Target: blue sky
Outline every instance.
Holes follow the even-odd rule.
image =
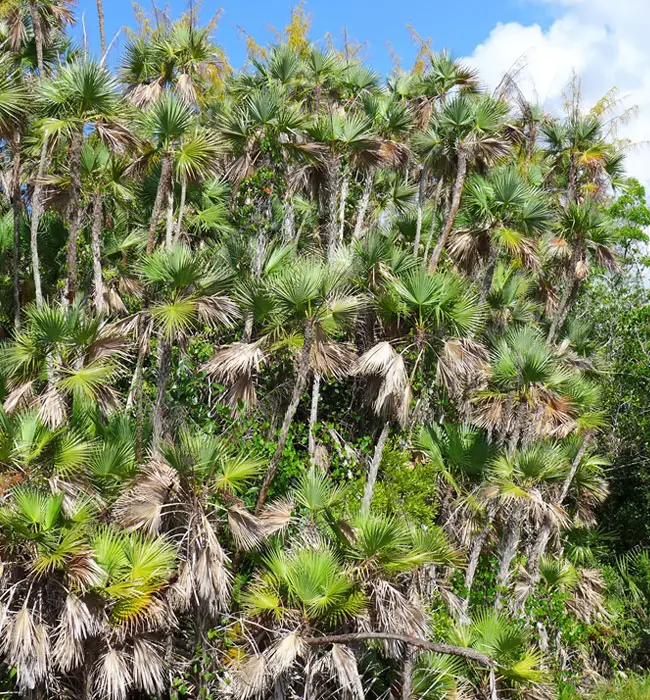
[[[392,67],[387,41],[402,59],[405,66],[410,66],[416,50],[406,26],[411,24],[421,35],[432,38],[435,49],[447,48],[456,56],[470,55],[475,46],[485,39],[497,23],[517,22],[525,25],[536,23],[546,28],[551,19],[546,5],[528,0],[377,0],[311,0],[305,7],[313,16],[312,37],[317,39],[329,32],[339,39],[345,26],[350,38],[368,43],[366,57],[376,70],[386,74]],[[221,6],[224,12],[214,37],[227,52],[234,66],[241,65],[245,52],[237,27],[241,27],[263,45],[273,39],[269,24],[280,30],[288,23],[292,0],[224,0],[220,2],[205,0],[200,16],[206,20]],[[104,0],[107,43],[122,26],[134,26],[134,17],[131,0]],[[78,24],[74,34],[82,36],[81,17],[83,13],[90,48],[97,50],[98,40],[96,0],[77,0]],[[187,7],[187,0],[171,0],[166,4],[175,18]],[[111,57],[113,61],[126,40],[122,32]],[[140,0],[143,8],[151,8],[151,0]]]

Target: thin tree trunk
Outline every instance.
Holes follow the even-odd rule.
[[[482,285],[480,297],[480,303],[484,303],[486,301],[491,289],[498,260],[498,248],[492,243],[490,246],[487,265]]]
[[[418,194],[417,212],[416,229],[413,250],[414,256],[417,256],[420,243],[422,226],[424,204],[428,174],[427,167],[423,165],[420,175]]]
[[[166,392],[169,377],[171,370],[171,356],[172,348],[171,341],[162,333],[159,338],[158,351],[157,384],[156,402],[155,403],[153,419],[153,448],[157,451],[165,435],[165,420],[167,408]]]
[[[69,151],[70,186],[66,216],[68,222],[67,271],[68,277],[67,298],[69,303],[73,303],[78,287],[78,238],[81,225],[82,212],[80,204],[81,186],[80,160],[83,141],[83,131],[77,131],[72,138]]]
[[[366,514],[369,510],[373,498],[378,472],[386,442],[388,437],[390,424],[387,420],[378,439],[369,469],[364,491],[361,507],[361,513]]]
[[[558,333],[561,329],[567,316],[571,301],[578,287],[578,281],[575,272],[575,268],[576,263],[572,265],[559,306],[551,324],[547,338],[547,342],[552,343],[555,341]]]
[[[173,244],[174,232],[174,218],[173,214],[174,200],[174,191],[173,180],[169,187],[168,194],[166,222],[166,233],[165,240],[167,248],[171,248]]]
[[[314,331],[314,322],[310,319],[305,326],[303,347],[301,351],[299,368],[296,377],[291,400],[286,410],[276,450],[269,464],[257,502],[256,513],[260,512],[266,502],[269,490],[276,473],[286,445],[290,428],[301,398],[305,388],[310,368],[310,360]]]
[[[375,172],[371,167],[365,175],[363,189],[354,229],[353,236],[354,239],[359,239],[363,236],[365,220],[371,197],[374,184]]]
[[[315,371],[313,377],[312,392],[311,407],[310,411],[309,426],[308,451],[310,458],[313,460],[316,448],[315,434],[315,427],[317,422],[321,374]]]
[[[103,216],[102,194],[97,190],[93,195],[92,212],[91,241],[93,270],[94,303],[98,314],[103,314],[106,310],[101,258],[101,243]]]
[[[181,190],[178,215],[176,225],[173,243],[177,243],[179,241],[182,229],[182,225],[185,207],[186,203],[187,189],[187,181],[185,177],[182,177]]]
[[[16,330],[20,328],[21,318],[20,267],[20,227],[22,211],[21,186],[20,178],[21,158],[20,148],[21,140],[21,133],[18,128],[13,132],[12,145],[13,166],[12,170],[11,193],[13,216],[13,271],[12,269],[13,283],[14,321]]]
[[[511,572],[510,570],[511,564],[517,552],[520,534],[520,519],[518,514],[514,513],[508,520],[502,543],[499,559],[499,567],[497,575],[496,584],[497,591],[494,606],[497,610],[501,608],[503,592],[509,584]]]
[[[161,169],[155,202],[153,208],[148,233],[146,252],[149,256],[153,251],[156,238],[156,229],[162,213],[165,197],[167,194],[170,184],[172,172],[172,161],[170,153],[164,151],[161,161]]]
[[[35,0],[30,0],[29,4],[31,21],[32,21],[36,51],[37,61],[37,65],[40,77],[43,77],[44,73],[44,60],[43,56],[44,42],[42,27],[38,10]]]
[[[437,268],[441,255],[454,224],[457,213],[460,207],[462,192],[466,176],[467,168],[467,155],[464,148],[460,147],[458,154],[456,178],[453,186],[451,204],[450,209],[433,252],[431,260],[429,264],[429,271],[434,272]]]
[[[96,0],[97,4],[97,8],[99,29],[100,39],[101,53],[102,57],[106,54],[106,49],[104,20],[103,4],[102,0]]]
[[[338,160],[331,159],[327,164],[324,179],[324,195],[323,199],[325,228],[325,246],[328,252],[332,252],[336,245],[338,235],[337,220],[337,213],[336,209],[338,189],[338,182],[339,178],[338,174],[339,166]]]
[[[483,549],[488,538],[495,516],[495,509],[488,508],[484,525],[480,532],[473,540],[468,561],[464,579],[465,595],[461,602],[461,612],[463,616],[467,615],[471,591],[473,582]]]
[[[405,644],[402,662],[402,677],[401,700],[411,700],[413,695],[412,686],[412,677],[414,656],[413,650],[407,645]]]
[[[295,234],[295,211],[293,203],[293,197],[287,192],[284,198],[283,211],[282,234],[283,241],[288,242],[293,241]]]
[[[528,563],[528,573],[531,583],[530,591],[538,583],[540,576],[540,561],[545,552],[549,541],[553,526],[552,520],[548,517],[546,517],[532,547]],[[563,506],[576,473],[587,449],[593,438],[593,433],[587,432],[581,445],[572,462],[571,467],[563,483],[561,491],[555,503],[555,507],[560,510]]]
[[[345,219],[345,211],[349,189],[350,175],[350,167],[346,164],[341,180],[339,203],[338,226],[338,241],[342,242],[344,237]]]
[[[43,299],[38,248],[38,230],[43,206],[42,197],[42,181],[47,165],[47,153],[48,141],[46,137],[41,148],[38,171],[36,181],[33,188],[31,214],[30,231],[30,244],[35,293],[35,297],[37,308],[42,308],[43,304]]]

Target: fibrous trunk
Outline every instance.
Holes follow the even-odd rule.
[[[179,241],[182,229],[182,225],[186,201],[187,191],[187,179],[183,177],[181,185],[181,192],[180,197],[179,208],[175,230],[173,243],[177,243]]]
[[[387,421],[384,425],[381,433],[376,444],[372,460],[369,469],[364,491],[361,508],[362,513],[368,513],[374,495],[374,491],[382,456],[389,433],[390,423]]]
[[[156,229],[162,213],[166,196],[171,185],[172,167],[172,161],[171,156],[168,152],[164,152],[161,161],[161,171],[157,190],[156,197],[152,211],[148,234],[146,252],[149,256],[153,251],[156,238]]]
[[[34,0],[30,0],[29,6],[30,10],[30,18],[31,18],[34,35],[39,76],[43,77],[44,69],[44,60],[43,56],[44,38],[39,14],[37,4]]]
[[[362,195],[359,206],[353,234],[353,238],[358,239],[362,237],[364,230],[365,219],[371,198],[374,182],[375,173],[373,169],[369,169],[365,176]]]
[[[312,394],[310,414],[309,424],[308,451],[310,458],[313,460],[316,448],[315,433],[315,427],[317,422],[319,397],[321,376],[318,372],[315,372],[313,377]]]
[[[276,473],[286,445],[290,428],[306,384],[310,368],[310,359],[314,330],[313,320],[309,320],[305,325],[303,346],[301,352],[299,366],[290,402],[286,410],[276,450],[269,464],[259,496],[256,507],[256,512],[259,513],[267,500],[269,489]]]
[[[20,223],[22,212],[21,187],[20,178],[21,156],[20,152],[21,134],[18,129],[13,133],[12,144],[12,152],[13,160],[11,190],[11,194],[13,213],[13,290],[15,329],[20,328],[21,297],[20,292]]]
[[[47,165],[47,138],[42,144],[36,181],[33,188],[31,214],[30,231],[30,245],[35,293],[36,306],[41,309],[43,305],[43,299],[38,248],[38,231],[43,204],[42,199],[42,181]]]
[[[520,521],[519,514],[515,512],[508,519],[502,541],[499,557],[499,565],[496,582],[497,589],[495,601],[495,609],[499,609],[502,604],[502,597],[510,582],[511,566],[513,560],[516,554],[520,535]]]
[[[483,549],[490,533],[495,516],[494,509],[490,508],[487,512],[485,522],[480,532],[474,539],[472,543],[464,579],[465,597],[461,602],[461,613],[466,617],[469,604],[471,590],[473,585],[473,582]]]
[[[83,132],[79,131],[73,135],[69,150],[70,160],[70,181],[69,196],[66,214],[68,222],[67,271],[68,275],[67,284],[67,298],[69,303],[73,302],[77,292],[78,284],[78,238],[81,225],[82,210],[80,205],[81,185],[81,152],[83,141]]]
[[[153,448],[157,451],[165,435],[165,418],[167,410],[166,390],[171,369],[171,353],[172,349],[171,342],[163,333],[159,338],[158,351],[157,382],[157,388],[153,419]]]
[[[420,243],[423,217],[424,202],[425,198],[427,181],[427,169],[425,165],[421,170],[418,194],[418,199],[417,214],[415,238],[414,240],[413,251],[414,256],[417,256]]]
[[[102,314],[105,310],[105,297],[101,259],[101,237],[102,231],[103,209],[101,193],[98,191],[93,195],[92,214],[91,240],[93,269],[94,302],[98,314]]]
[[[463,186],[465,181],[467,168],[467,155],[464,149],[460,148],[458,154],[456,176],[452,192],[451,205],[432,255],[429,265],[429,271],[434,272],[437,268],[441,255],[453,227],[456,216],[460,206]]]

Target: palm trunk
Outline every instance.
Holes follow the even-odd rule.
[[[496,514],[494,508],[488,508],[484,525],[477,537],[473,540],[471,548],[464,579],[465,595],[461,602],[461,612],[463,616],[467,616],[471,590],[482,552],[489,535]]]
[[[106,54],[106,49],[104,20],[103,4],[102,0],[96,0],[97,4],[98,21],[100,38],[101,53],[102,57]]]
[[[467,155],[464,148],[460,147],[458,153],[456,177],[453,189],[450,209],[433,252],[431,260],[429,264],[429,271],[434,273],[437,268],[441,255],[452,229],[460,206],[462,193],[467,171]]]
[[[547,338],[547,342],[553,343],[564,323],[570,307],[571,301],[575,294],[579,286],[577,278],[575,274],[575,268],[576,263],[572,265],[561,300],[554,318],[551,325]]]
[[[156,402],[155,403],[153,419],[153,446],[155,451],[158,451],[160,445],[165,435],[165,419],[167,408],[166,393],[168,381],[171,370],[171,356],[172,346],[170,340],[165,336],[161,334],[159,338],[158,351],[157,384]]]
[[[363,496],[361,507],[361,513],[366,514],[369,510],[373,498],[378,472],[386,442],[388,437],[390,425],[389,421],[386,421],[377,442],[368,474]]]
[[[103,211],[102,197],[100,192],[96,191],[93,197],[92,210],[91,243],[92,251],[93,273],[94,299],[95,307],[98,314],[103,314],[106,308],[101,259],[101,242]]]
[[[338,241],[342,242],[344,237],[345,219],[345,210],[349,191],[350,171],[350,167],[346,164],[341,180],[339,203],[338,224]]]
[[[312,390],[312,394],[309,424],[308,451],[310,458],[313,460],[315,454],[316,446],[315,436],[314,434],[317,421],[320,386],[321,376],[318,372],[314,372]]]
[[[38,69],[39,73],[39,76],[43,77],[44,71],[44,62],[43,53],[44,41],[41,22],[36,2],[35,0],[30,0],[29,4],[30,14],[33,27]]]
[[[482,304],[486,301],[492,286],[498,258],[498,249],[494,244],[490,244],[490,246],[487,265],[482,285],[480,297],[480,303]]]
[[[310,360],[314,331],[314,323],[311,318],[305,325],[303,347],[301,351],[299,368],[297,373],[291,400],[286,410],[276,450],[269,464],[257,502],[256,513],[260,512],[266,502],[269,490],[276,473],[286,445],[290,428],[301,398],[305,388],[310,368]]]
[[[38,231],[43,204],[42,199],[42,181],[47,165],[47,153],[48,141],[45,137],[41,150],[36,182],[34,186],[32,197],[32,206],[30,228],[30,245],[35,292],[35,296],[36,304],[39,309],[43,307],[43,299],[38,248]]]
[[[325,232],[325,248],[331,253],[336,246],[338,234],[337,221],[337,213],[336,209],[338,190],[338,177],[339,164],[337,159],[332,158],[327,162],[324,178],[324,191],[323,198]]]
[[[374,184],[375,172],[371,167],[365,175],[362,195],[356,220],[353,235],[354,240],[362,238],[364,228],[365,218],[369,205]]]
[[[181,190],[178,215],[176,225],[173,243],[177,243],[179,241],[182,229],[182,225],[185,207],[186,203],[187,191],[187,179],[183,177],[181,185]]]
[[[80,172],[81,164],[81,152],[83,141],[83,131],[78,131],[73,135],[69,149],[70,169],[70,180],[69,197],[66,214],[68,222],[67,271],[68,276],[67,285],[67,298],[69,303],[73,302],[78,290],[78,238],[81,225],[82,211],[80,206],[81,184],[81,176]]]
[[[499,557],[499,567],[496,582],[497,589],[494,607],[498,610],[502,605],[502,599],[503,593],[509,584],[511,572],[510,568],[513,560],[516,555],[520,534],[520,519],[518,513],[514,513],[508,520],[502,543],[501,550]]]
[[[289,192],[286,192],[284,198],[283,206],[282,237],[283,241],[288,242],[293,241],[295,234],[295,211],[293,203],[293,198]]]
[[[146,252],[149,256],[153,251],[156,238],[156,229],[162,213],[165,197],[171,184],[172,166],[171,154],[165,151],[162,156],[161,163],[161,169],[157,192],[152,212],[148,233]]]
[[[171,248],[173,244],[174,226],[174,218],[173,214],[174,200],[174,189],[173,182],[172,180],[168,193],[168,197],[166,221],[166,233],[165,240],[167,248]]]
[[[413,695],[412,684],[412,677],[414,658],[414,652],[408,645],[404,645],[404,650],[402,662],[402,677],[401,700],[411,700]]]
[[[441,176],[437,184],[434,199],[434,211],[433,213],[430,231],[423,254],[422,262],[422,266],[426,268],[430,247],[436,230],[437,222],[437,213],[441,195],[442,193],[443,180]]]
[[[13,134],[12,145],[13,166],[12,170],[11,191],[13,214],[13,286],[14,316],[15,328],[19,330],[21,321],[20,266],[20,222],[22,211],[21,188],[20,176],[21,158],[20,150],[21,138],[20,130],[16,129]]]
[[[417,256],[420,243],[422,226],[424,202],[425,198],[428,175],[427,167],[423,165],[420,175],[418,194],[417,212],[416,229],[413,250],[414,256]]]

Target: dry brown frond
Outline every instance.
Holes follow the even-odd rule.
[[[217,325],[230,326],[233,320],[240,316],[239,306],[229,298],[224,296],[215,295],[200,298],[197,303],[197,309],[199,318],[208,325]]]
[[[141,638],[134,639],[133,654],[133,680],[135,687],[139,688],[149,695],[160,695],[164,692],[165,686],[165,665],[157,647],[151,641]]]
[[[258,546],[262,541],[264,534],[263,526],[255,516],[243,508],[236,506],[227,509],[228,523],[230,531],[238,546],[245,550],[249,550]]]
[[[364,696],[363,686],[354,653],[349,647],[338,644],[333,644],[330,654],[333,666],[337,673],[340,689],[346,693],[350,694],[357,700],[363,700]]]
[[[34,397],[33,384],[33,380],[31,380],[20,384],[9,393],[4,400],[3,407],[7,413],[12,413],[17,409],[25,407],[29,405]]]
[[[54,385],[51,385],[41,398],[38,414],[42,421],[51,428],[58,428],[66,421],[66,405],[63,397]]]
[[[279,640],[265,652],[267,668],[271,678],[275,679],[285,672],[293,665],[297,658],[304,655],[309,649],[297,632],[293,632],[286,635]]]
[[[314,341],[312,344],[310,361],[312,370],[323,375],[330,375],[338,379],[340,379],[350,374],[356,358],[356,354],[350,344],[339,343],[330,341],[322,330],[317,326],[314,335]]]
[[[133,679],[128,658],[125,652],[110,648],[96,662],[93,672],[95,680],[95,689],[99,696],[111,700],[124,700],[133,683]]]
[[[266,661],[264,655],[260,654],[254,654],[246,657],[237,670],[234,675],[233,682],[233,697],[243,700],[255,696],[261,696],[266,686]]]
[[[289,525],[294,507],[293,501],[287,499],[279,499],[265,506],[259,516],[259,520],[264,537],[268,537],[273,534],[285,528]]]

